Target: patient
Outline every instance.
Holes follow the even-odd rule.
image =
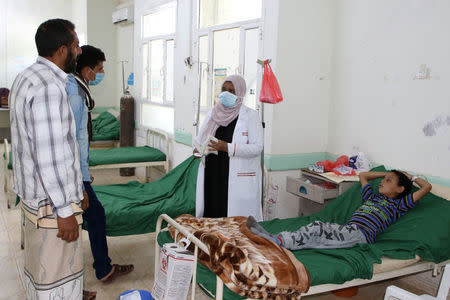
[[[417,202],[431,190],[432,186],[427,181],[402,171],[392,170],[388,172],[363,172],[359,174],[362,190],[363,203],[353,214],[348,223],[344,224],[326,223],[319,221],[315,221],[292,232],[285,231],[275,235],[270,234],[260,226],[251,215],[247,221],[247,227],[255,234],[270,240],[290,250],[295,250],[317,248],[349,248],[359,243],[375,243],[376,237],[399,218],[415,207]],[[379,186],[379,194],[374,192],[368,180],[384,177]],[[421,189],[411,194],[412,183],[417,183]]]

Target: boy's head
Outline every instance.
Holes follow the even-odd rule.
[[[392,170],[388,172],[382,180],[379,186],[379,193],[387,197],[392,199],[396,199],[401,198],[407,195],[411,192],[412,183],[407,176],[403,173],[397,170]]]

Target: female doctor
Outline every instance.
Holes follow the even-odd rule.
[[[261,192],[261,162],[260,157],[263,147],[263,129],[257,112],[242,104],[246,91],[246,84],[244,78],[238,75],[231,75],[226,78],[223,84],[218,103],[207,114],[196,140],[197,145],[202,145],[210,136],[214,136],[218,141],[210,141],[208,145],[211,150],[217,150],[218,154],[210,154],[202,158],[204,162],[199,165],[196,196],[196,216],[216,218],[220,217],[243,216],[253,215],[258,221],[262,221]],[[194,148],[194,153],[199,151]]]

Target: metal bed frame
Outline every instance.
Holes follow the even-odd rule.
[[[169,170],[169,139],[167,133],[153,128],[148,128],[146,135],[146,145],[156,148],[164,152],[166,156],[166,160],[162,161],[144,162],[119,163],[115,164],[106,164],[88,167],[92,170],[101,169],[121,168],[140,167],[146,167],[146,175],[145,179],[148,180],[149,172],[150,167],[162,166],[166,175]]]
[[[429,261],[419,261],[411,265],[389,271],[377,273],[373,275],[372,279],[354,279],[341,284],[323,284],[310,287],[309,291],[302,296],[314,295],[341,289],[373,283],[406,275],[410,275],[421,272],[431,270],[433,271],[432,275],[436,276],[441,272],[445,265],[450,263],[450,259],[446,261],[437,264]],[[195,299],[196,268],[197,264],[198,248],[199,248],[207,254],[210,255],[207,246],[181,225],[166,214],[161,214],[157,220],[156,233],[156,238],[161,231],[167,231],[168,228],[161,229],[162,223],[164,221],[175,228],[175,237],[177,237],[179,233],[189,240],[195,245],[194,256],[193,277],[192,281],[191,298],[193,300]],[[216,275],[216,291],[215,300],[223,300],[223,281]],[[155,241],[155,274],[157,274],[159,263],[160,247],[157,241]]]

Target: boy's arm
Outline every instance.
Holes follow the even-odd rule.
[[[419,200],[429,192],[431,191],[432,187],[432,185],[427,181],[421,178],[417,177],[415,177],[414,182],[418,184],[416,185],[419,185],[420,189],[412,194],[413,199],[414,203],[418,202]],[[404,171],[402,171],[411,181],[413,176]]]
[[[386,172],[361,172],[359,175],[360,182],[362,187],[366,186],[369,182],[369,180],[371,180],[383,177],[388,173]]]

